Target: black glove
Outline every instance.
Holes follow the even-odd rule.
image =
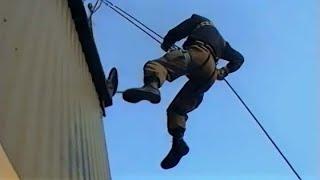
[[[161,45],[161,49],[165,51],[166,52],[170,49],[172,45],[171,45],[168,43],[163,42]]]
[[[227,68],[228,67],[224,67],[220,69],[215,70],[217,71],[217,80],[224,80],[224,79],[227,75],[228,77],[229,71]]]

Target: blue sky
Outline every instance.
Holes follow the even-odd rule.
[[[320,179],[319,164],[319,94],[319,66],[318,53],[319,43],[318,5],[316,0],[299,1],[285,0],[281,1],[249,0],[235,1],[227,0],[223,1],[211,0],[184,1],[160,0],[156,1],[138,0],[119,0],[114,3],[131,13],[159,33],[165,35],[168,30],[195,12],[212,19],[225,38],[245,56],[245,63],[241,69],[227,78],[247,103],[303,178],[309,180]],[[190,114],[185,138],[191,148],[190,152],[177,167],[170,170],[162,170],[159,164],[171,146],[171,140],[166,131],[166,108],[187,79],[181,78],[172,83],[165,83],[161,89],[162,101],[157,105],[152,105],[146,102],[131,104],[124,102],[121,95],[114,96],[114,105],[107,109],[107,116],[104,120],[108,152],[113,180],[186,180],[190,179],[210,180],[215,179],[234,180],[293,180],[295,177],[283,160],[224,82],[217,82],[205,96],[204,101],[198,109]],[[121,90],[142,85],[142,67],[146,61],[160,57],[163,53],[157,43],[109,9],[104,7],[94,16],[94,29],[96,42],[106,74],[114,66],[118,68],[120,81],[119,88]]]

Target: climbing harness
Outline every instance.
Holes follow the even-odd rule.
[[[151,34],[152,33],[155,35],[159,38],[163,40],[163,37],[157,33],[140,21],[134,17],[133,16],[107,0],[99,0],[102,2],[108,7],[114,11],[134,25],[149,36],[160,44],[162,42]],[[224,80],[228,86],[236,96],[255,121],[262,130],[269,140],[273,145],[282,157],[293,172],[298,179],[301,180],[300,176],[283,153],[275,142],[263,126],[258,119],[251,110],[242,99],[238,93],[237,92],[225,78]],[[201,24],[197,25],[200,26],[212,25],[212,23],[210,22],[205,22],[201,25]],[[181,48],[179,46],[175,45],[173,45],[177,48]],[[147,32],[148,29],[151,33]]]

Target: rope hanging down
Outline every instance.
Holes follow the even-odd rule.
[[[299,180],[301,180],[302,179],[286,157],[282,152],[278,146],[266,130],[251,110],[242,99],[238,93],[237,92],[225,78],[224,80],[228,86],[236,96],[242,104],[250,114],[257,124],[262,130],[269,140],[273,145],[285,161],[290,168],[294,173]],[[157,41],[160,45],[162,41],[160,41],[144,29],[142,27],[146,28],[148,30],[153,33],[161,39],[163,39],[163,37],[151,29],[143,23],[128,13],[112,3],[110,1],[106,0],[102,0],[103,3],[120,15],[126,19],[131,23],[144,32],[153,39]],[[133,22],[133,20],[137,22],[138,23]],[[175,47],[179,47],[175,45]],[[140,24],[141,26],[137,25]]]

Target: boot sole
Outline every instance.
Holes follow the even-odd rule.
[[[146,100],[154,104],[158,104],[161,100],[161,97],[152,93],[139,90],[135,89],[129,89],[123,93],[123,99],[128,102],[133,103],[137,103],[143,100]]]

